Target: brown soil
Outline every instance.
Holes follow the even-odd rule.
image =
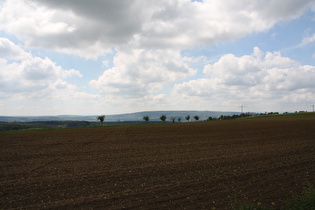
[[[302,192],[304,184],[310,180],[315,180],[315,115],[288,116],[222,121],[183,123],[170,123],[126,126],[52,130],[11,133],[0,133],[0,208],[27,208],[31,209],[48,208],[80,208],[119,209],[123,208],[146,209],[212,209],[230,209],[232,204],[242,201],[282,208],[291,197]]]

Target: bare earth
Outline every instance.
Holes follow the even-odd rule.
[[[23,208],[35,209],[42,208],[74,208],[119,209],[123,208],[146,209],[212,209],[230,209],[231,205],[241,201],[283,208],[291,197],[302,192],[304,184],[310,180],[315,180],[315,114],[222,121],[154,124],[126,126],[65,129],[11,133],[0,133],[0,209]]]

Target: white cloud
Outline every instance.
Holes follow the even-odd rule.
[[[131,47],[140,48],[188,48],[203,44],[210,45],[219,41],[234,40],[250,33],[268,30],[279,21],[297,17],[314,1],[310,0],[288,0],[285,4],[280,0],[237,1],[229,0],[206,0],[202,2],[192,2],[188,0],[178,0],[170,1],[166,0],[154,1],[141,0],[119,1],[84,1],[58,0],[54,1],[22,0],[10,0],[3,3],[0,14],[0,25],[3,30],[16,36],[24,42],[27,47],[42,47],[74,54],[88,58],[96,57],[110,51],[113,47],[126,49]]]
[[[15,0],[5,1],[2,7],[0,14],[0,25],[2,29],[9,33],[13,34],[23,41],[28,48],[33,47],[46,48],[90,58],[95,57],[110,51],[110,49],[106,49],[106,45],[99,38],[99,27],[104,27],[102,25],[85,18],[77,15],[72,12],[58,9],[48,8],[38,4],[34,1]]]
[[[99,107],[98,104],[101,99],[97,94],[91,94],[79,91],[76,86],[64,80],[71,77],[83,77],[79,71],[72,69],[66,70],[61,67],[56,65],[53,61],[48,58],[43,58],[37,57],[26,51],[9,40],[5,38],[0,38],[0,100],[1,98],[0,110],[3,115],[49,115],[75,113],[73,114],[91,113],[91,106],[96,110],[102,110],[103,107]]]
[[[297,62],[285,57],[282,57],[280,53],[278,52],[273,53],[267,52],[263,58],[262,53],[256,46],[252,55],[246,55],[241,57],[237,57],[231,54],[228,54],[221,57],[217,63],[211,64],[206,65],[204,69],[204,73],[210,77],[219,79],[221,84],[232,86],[251,86],[261,82],[263,77],[265,77],[267,72],[262,70],[277,68],[293,68],[299,65]]]
[[[173,97],[179,96],[176,100],[188,101],[193,101],[193,98],[200,98],[201,101],[208,101],[208,103],[214,103],[217,105],[227,103],[227,107],[234,105],[244,103],[251,104],[252,108],[256,108],[262,110],[267,100],[269,103],[282,104],[289,102],[296,102],[300,99],[305,103],[311,103],[312,100],[315,100],[315,66],[306,65],[302,65],[295,61],[283,56],[278,52],[272,53],[268,52],[264,54],[256,47],[253,54],[237,57],[231,54],[222,56],[218,61],[213,64],[209,64],[205,66],[204,71],[206,77],[204,78],[181,83],[174,86]]]
[[[299,45],[300,47],[305,46],[311,44],[315,42],[315,33],[312,34],[312,35],[304,37],[300,44]]]
[[[310,1],[289,1],[284,4],[280,1],[232,1],[228,0],[224,1],[215,1],[210,1],[197,2],[183,1],[177,1],[169,3],[165,3],[160,9],[154,12],[150,22],[144,22],[143,31],[138,34],[139,44],[146,47],[155,46],[164,46],[162,47],[175,46],[185,48],[197,45],[204,44],[209,45],[219,41],[234,40],[243,36],[248,33],[264,31],[270,29],[275,23],[284,19],[297,17],[303,10]]]
[[[205,0],[201,2],[193,2],[189,0],[139,0],[119,1],[103,0],[97,1],[73,0],[5,0],[0,7],[0,27],[4,34],[10,34],[22,44],[18,45],[4,38],[0,38],[0,97],[7,97],[23,99],[58,99],[68,107],[65,112],[80,101],[86,110],[92,104],[95,110],[109,109],[121,112],[131,106],[135,109],[142,110],[146,107],[154,108],[173,107],[186,107],[190,109],[204,107],[208,109],[209,101],[219,107],[227,107],[240,101],[248,101],[261,102],[265,99],[282,102],[314,99],[314,87],[312,83],[314,76],[314,67],[303,65],[277,52],[264,53],[255,47],[253,54],[239,57],[232,54],[223,55],[217,62],[206,65],[203,70],[204,77],[199,79],[200,75],[191,63],[199,61],[198,67],[208,58],[206,54],[199,57],[184,57],[182,53],[184,49],[190,49],[200,46],[207,46],[220,42],[235,40],[249,34],[267,31],[281,21],[295,18],[315,4],[313,0],[287,0],[284,5],[283,0],[259,0],[255,1],[241,0]],[[50,59],[35,56],[26,50],[33,48],[39,50],[46,49],[81,56],[85,58],[97,58],[109,52],[117,52],[112,64],[110,58],[102,63],[106,69],[103,74],[88,83],[101,92],[99,96],[77,91],[77,87],[65,80],[70,77],[82,77],[81,73],[74,69],[65,70]],[[302,40],[303,45],[314,43],[314,34]],[[175,83],[173,95],[169,96],[168,92]],[[51,110],[58,110],[59,103]],[[196,102],[195,97],[201,99]],[[88,100],[98,101],[93,103]],[[46,100],[44,104],[49,104]]]
[[[58,66],[47,57],[43,59],[32,55],[21,48],[6,38],[0,38],[0,53],[2,58],[0,60],[0,79],[1,87],[0,91],[3,95],[12,96],[12,94],[25,94],[29,96],[43,95],[44,97],[51,96],[50,92],[53,91],[56,86],[56,82],[63,85],[64,87],[73,89],[73,85],[67,84],[61,79],[74,76],[82,77],[82,75],[77,71],[73,69],[65,70]]]
[[[28,57],[28,53],[26,52],[9,40],[5,38],[1,38],[0,36],[0,56],[1,58],[14,59],[12,60],[18,59],[22,59],[26,57]]]
[[[189,63],[185,57],[182,57],[179,51],[169,50],[134,50],[127,52],[118,52],[114,59],[114,67],[107,70],[96,80],[90,82],[91,86],[100,89],[105,95],[118,96],[124,98],[137,98],[158,93],[162,89],[164,85],[168,84],[195,74],[197,72],[193,68],[189,67]]]

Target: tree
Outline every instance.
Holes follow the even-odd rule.
[[[178,119],[178,122],[181,122],[181,117],[178,117],[177,121]]]
[[[176,118],[175,117],[171,117],[172,122],[174,123]]]
[[[164,123],[167,117],[166,116],[166,115],[162,115],[160,118]]]
[[[100,121],[103,126],[103,123],[105,119],[105,115],[100,115],[102,116],[98,116],[97,119],[98,120]]]
[[[197,122],[199,120],[199,116],[197,115],[195,115],[194,118]]]
[[[208,121],[210,121],[214,119],[210,116],[209,118],[208,116]]]
[[[188,121],[190,120],[190,115],[188,115],[184,118]]]
[[[149,120],[149,116],[144,116],[143,118],[147,123]]]

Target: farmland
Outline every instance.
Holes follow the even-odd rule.
[[[286,206],[291,197],[302,192],[304,183],[315,179],[315,114],[308,114],[234,120],[184,123],[168,123],[140,125],[62,129],[9,133],[0,133],[0,159],[1,163],[0,184],[0,208],[6,209],[11,208],[95,208],[118,209],[125,208],[148,209],[182,208],[198,209],[225,208],[230,209],[232,204],[243,201],[278,208]]]

